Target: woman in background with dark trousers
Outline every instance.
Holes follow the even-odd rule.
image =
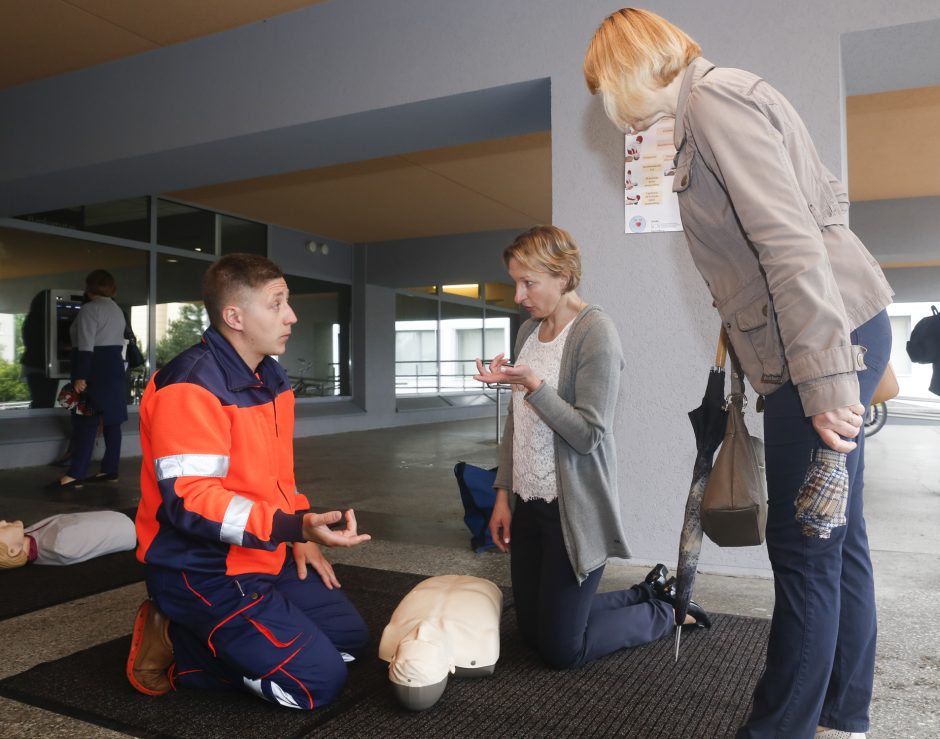
[[[781,93],[751,72],[717,66],[701,56],[701,47],[680,29],[650,11],[627,7],[607,16],[593,37],[583,64],[589,91],[602,94],[607,117],[626,134],[646,130],[662,118],[672,118],[675,154],[673,184],[690,253],[706,283],[751,386],[766,399],[764,423],[769,508],[766,541],[775,584],[775,602],[765,670],[757,686],[750,716],[737,733],[738,739],[865,739],[873,684],[876,623],[873,579],[863,511],[863,452],[862,417],[889,360],[891,336],[886,310],[893,293],[877,262],[847,225],[848,199],[844,186],[823,164],[801,116]]]
[[[50,485],[50,489],[79,488],[87,478],[99,422],[102,426],[106,450],[100,472],[92,477],[92,481],[117,481],[121,442],[121,424],[127,419],[124,351],[126,321],[121,309],[112,299],[117,290],[113,275],[104,270],[96,270],[87,275],[85,291],[89,301],[83,305],[70,329],[73,350],[71,379],[76,392],[85,394],[86,402],[94,412],[88,416],[73,411],[72,461],[66,474]]]

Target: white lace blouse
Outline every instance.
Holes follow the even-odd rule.
[[[526,389],[515,385],[512,395],[514,425],[512,466],[513,478],[513,490],[524,500],[540,499],[551,502],[558,496],[553,430],[541,419],[524,399]],[[528,337],[517,359],[517,363],[527,365],[550,386],[557,389],[562,355],[572,321],[553,340],[546,342],[539,341],[537,329]]]

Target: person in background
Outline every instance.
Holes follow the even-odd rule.
[[[673,183],[690,252],[709,289],[749,383],[765,398],[764,429],[769,505],[766,538],[776,595],[765,669],[756,689],[751,713],[737,735],[739,739],[861,737],[868,730],[875,657],[876,621],[873,576],[863,510],[863,436],[858,436],[863,415],[890,357],[891,332],[886,310],[893,293],[875,259],[848,227],[846,189],[823,165],[803,121],[786,98],[760,77],[742,70],[718,67],[701,56],[701,48],[683,31],[649,11],[625,7],[605,18],[591,41],[582,67],[589,90],[602,95],[605,113],[618,128],[631,136],[665,117],[675,117],[676,170]],[[845,514],[831,517],[834,525],[810,534],[797,518],[797,502],[821,503],[835,481],[845,481]],[[803,490],[815,467],[828,482],[815,489]]]
[[[73,488],[80,488],[87,478],[99,425],[105,442],[105,451],[100,470],[89,479],[96,482],[117,481],[122,438],[121,425],[128,418],[125,386],[124,339],[126,324],[122,309],[112,300],[118,289],[113,276],[104,269],[91,271],[86,278],[85,292],[87,299],[69,328],[72,346],[71,381],[76,393],[83,397],[82,403],[72,410],[72,431],[70,464],[65,474],[47,486],[52,491]]]
[[[659,564],[641,584],[614,592],[596,593],[609,557],[630,557],[623,524],[629,513],[617,487],[616,450],[612,432],[623,364],[621,341],[612,320],[597,306],[587,304],[576,292],[581,278],[580,250],[568,232],[555,226],[538,226],[518,236],[504,252],[504,261],[516,286],[515,299],[532,317],[518,329],[515,366],[500,354],[485,366],[477,359],[479,382],[512,384],[513,390],[499,455],[495,503],[489,526],[493,541],[502,552],[511,551],[511,578],[518,623],[523,639],[555,668],[577,667],[622,648],[645,644],[673,632],[674,613],[665,580],[666,568]],[[696,604],[691,605],[686,623],[711,626],[706,613]]]
[[[21,357],[22,374],[27,383],[30,394],[30,408],[54,408],[59,380],[49,377],[48,372],[46,352],[46,333],[49,304],[49,291],[43,290],[35,295],[31,301],[28,312],[22,325],[23,353]]]
[[[140,405],[142,457],[140,503],[136,517],[139,560],[145,564],[148,596],[137,611],[126,669],[128,680],[137,691],[156,697],[178,687],[248,691],[277,705],[308,710],[326,706],[336,698],[346,681],[346,663],[362,653],[368,641],[367,626],[340,589],[338,579],[317,545],[352,547],[371,538],[358,532],[353,510],[315,514],[295,483],[293,457],[294,396],[284,369],[270,356],[283,354],[297,318],[290,306],[286,280],[276,264],[258,255],[230,254],[211,264],[203,279],[203,298],[211,322],[200,342],[172,359],[150,379]],[[345,518],[343,529],[328,528]],[[320,577],[307,577],[309,565]]]

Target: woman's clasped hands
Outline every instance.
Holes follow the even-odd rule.
[[[473,379],[490,385],[505,384],[522,385],[529,393],[535,390],[541,385],[541,379],[537,377],[530,367],[523,365],[514,365],[502,353],[495,356],[487,365],[477,357],[476,362],[478,372]]]

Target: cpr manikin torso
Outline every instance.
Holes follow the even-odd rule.
[[[409,709],[422,710],[430,707],[439,699],[452,673],[462,677],[492,675],[499,656],[499,623],[502,605],[502,593],[496,585],[484,579],[468,576],[447,575],[430,578],[420,583],[402,599],[384,630],[379,649],[379,657],[389,663],[389,677],[398,700]]]
[[[128,516],[116,511],[93,511],[53,515],[24,529],[21,521],[8,522],[0,520],[0,554],[8,554],[0,560],[0,566],[11,567],[24,565],[28,562],[50,565],[68,565],[111,553],[133,549],[136,544],[136,534],[133,523]]]

